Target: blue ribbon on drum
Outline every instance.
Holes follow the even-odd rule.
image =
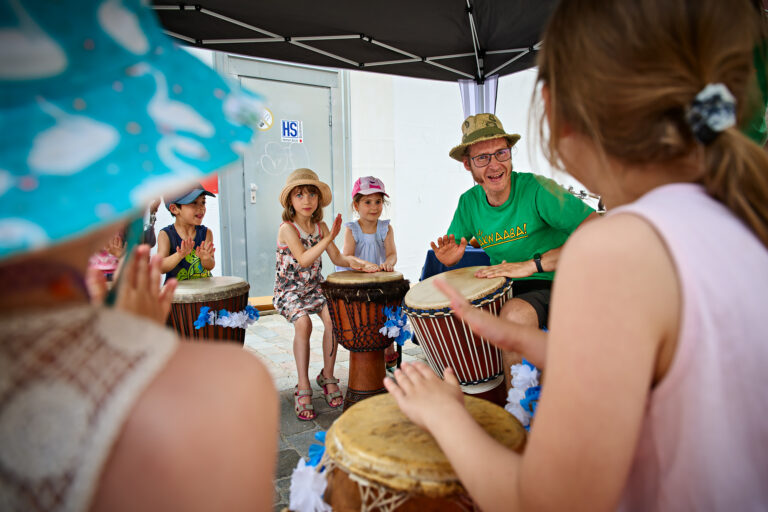
[[[526,430],[530,430],[530,425],[538,403],[541,387],[539,384],[539,370],[524,358],[522,364],[512,365],[510,369],[512,385],[508,393],[505,409],[519,420]]]
[[[383,313],[387,319],[384,325],[379,331],[382,335],[395,339],[393,340],[401,346],[409,339],[411,339],[412,335],[411,328],[408,324],[408,320],[406,314],[402,312],[402,307],[393,308],[387,307],[383,307]]]
[[[322,444],[311,444],[308,451],[309,462],[302,457],[291,475],[289,503],[290,510],[297,512],[331,512],[331,508],[323,499],[327,484],[327,479],[324,473],[325,467],[321,464],[325,450],[325,442],[326,432],[315,432],[314,438]]]
[[[257,309],[248,304],[244,310],[237,312],[230,312],[225,309],[216,311],[207,306],[201,307],[200,313],[194,324],[195,329],[200,329],[208,325],[218,325],[224,327],[245,329],[249,325],[255,323],[259,318],[259,313]]]

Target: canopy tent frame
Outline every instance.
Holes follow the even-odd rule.
[[[152,6],[159,14],[163,22],[164,14],[193,11],[200,15],[226,23],[240,31],[235,37],[196,37],[183,23],[176,23],[177,29],[166,29],[167,35],[198,47],[236,53],[238,45],[243,48],[242,54],[260,56],[257,47],[264,45],[288,45],[325,57],[337,63],[339,67],[388,73],[408,76],[408,64],[425,64],[448,73],[433,78],[444,80],[463,80],[472,80],[481,86],[489,76],[517,71],[531,65],[531,60],[518,68],[512,65],[539,50],[541,43],[538,38],[527,45],[487,49],[480,28],[495,29],[494,37],[503,32],[503,24],[508,20],[492,20],[502,28],[489,26],[492,22],[486,20],[481,28],[477,8],[480,3],[488,11],[490,5],[493,9],[508,8],[491,0],[463,0],[465,30],[472,45],[472,51],[456,53],[436,54],[427,54],[392,42],[392,37],[386,41],[365,33],[315,34],[293,34],[282,30],[278,33],[263,26],[258,26],[199,4],[156,4]],[[317,43],[335,42],[356,39],[391,53],[393,58],[362,59],[319,47]],[[455,64],[456,59],[473,58],[473,72],[461,69]],[[509,58],[488,70],[488,56],[509,56]],[[444,3],[442,9],[453,9],[452,15],[458,16],[455,4]],[[308,56],[306,61],[301,58],[277,59],[313,64]],[[242,37],[242,29],[258,37]],[[546,7],[535,13],[541,18]],[[544,19],[537,19],[536,23],[543,25]],[[330,13],[328,19],[334,19]]]

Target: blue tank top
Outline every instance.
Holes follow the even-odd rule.
[[[381,265],[386,260],[386,251],[384,242],[388,233],[390,220],[377,220],[377,227],[376,232],[371,234],[363,233],[362,229],[357,221],[349,222],[345,224],[351,231],[356,244],[354,256],[377,265]],[[351,270],[349,268],[336,266],[336,271]]]
[[[194,243],[195,249],[181,261],[170,272],[166,273],[166,280],[176,277],[179,281],[184,280],[211,277],[210,271],[204,268],[201,263],[200,259],[196,254],[196,249],[206,239],[208,228],[204,226],[195,226],[195,232]],[[168,236],[170,243],[170,254],[174,253],[177,247],[181,245],[182,239],[175,229],[174,225],[169,225],[161,230]]]

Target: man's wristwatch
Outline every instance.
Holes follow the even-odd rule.
[[[535,253],[533,257],[533,260],[536,266],[537,270],[537,272],[542,273],[544,272],[541,262],[541,254],[537,253]]]

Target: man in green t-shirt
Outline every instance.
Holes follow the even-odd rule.
[[[451,150],[449,155],[464,164],[477,184],[462,195],[447,234],[431,244],[437,259],[447,266],[455,265],[463,256],[468,240],[474,237],[490,258],[491,265],[477,272],[476,277],[487,278],[505,276],[515,280],[513,287],[514,298],[502,307],[501,316],[514,322],[542,327],[547,325],[551,284],[562,247],[568,237],[583,222],[598,215],[592,209],[551,180],[534,174],[512,172],[511,148],[521,137],[516,134],[507,134],[494,114],[479,114],[467,118],[462,125],[462,143]],[[504,360],[514,362],[514,356],[507,355]]]

